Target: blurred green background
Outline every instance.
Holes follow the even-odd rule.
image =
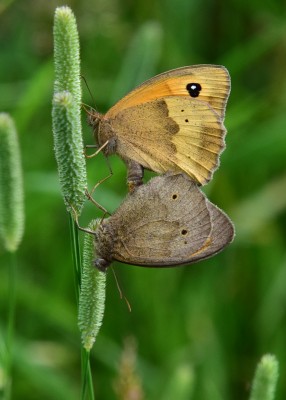
[[[236,239],[222,254],[193,266],[158,270],[114,264],[121,287],[132,306],[131,314],[120,299],[112,273],[108,277],[106,312],[102,328],[92,353],[92,367],[96,399],[126,399],[124,382],[131,382],[138,395],[134,399],[191,400],[209,400],[247,399],[256,364],[262,355],[269,352],[276,355],[280,363],[280,376],[276,399],[286,399],[286,318],[286,254],[285,250],[286,208],[286,1],[234,0],[225,1],[203,0],[101,0],[61,1],[1,0],[0,5],[0,110],[10,112],[15,119],[21,143],[25,188],[26,224],[25,235],[18,254],[18,270],[13,399],[78,399],[80,391],[80,346],[67,215],[61,198],[54,155],[51,125],[51,103],[53,88],[53,18],[55,7],[66,4],[72,8],[77,20],[81,45],[82,72],[88,83],[98,110],[104,112],[117,100],[137,84],[158,73],[181,66],[202,63],[224,64],[232,77],[232,89],[226,113],[227,147],[221,158],[221,166],[204,190],[212,201],[228,213],[236,225]],[[126,172],[124,164],[115,156],[110,159],[115,174],[96,191],[95,198],[111,212],[118,206],[126,194]],[[0,255],[0,307],[1,329],[5,328],[7,313],[7,255],[2,251]],[[108,174],[108,169],[103,156],[87,161],[90,186]],[[85,225],[100,213],[93,205],[87,204],[80,222]],[[91,131],[83,114],[85,144],[93,144]],[[84,103],[94,105],[87,89],[83,83]]]

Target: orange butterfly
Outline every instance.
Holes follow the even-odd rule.
[[[175,173],[184,172],[194,181],[202,185],[208,182],[219,165],[219,157],[225,146],[224,139],[226,132],[223,122],[226,104],[230,91],[230,77],[225,67],[212,65],[197,65],[184,67],[165,72],[146,81],[120,100],[104,115],[94,111],[90,115],[90,123],[93,127],[95,139],[106,155],[116,153],[126,162],[128,169],[127,181],[131,189],[142,183],[144,168],[160,173],[171,171]]]

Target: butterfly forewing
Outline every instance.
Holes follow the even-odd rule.
[[[171,96],[187,96],[193,99],[192,94],[195,95],[197,100],[206,101],[223,119],[225,112],[225,107],[230,91],[230,78],[228,72],[223,66],[209,65],[197,65],[178,68],[158,75],[148,80],[136,88],[112,107],[105,116],[108,118],[114,118],[118,112],[124,109],[138,105],[160,98]],[[193,92],[189,89],[193,84],[200,85],[201,89],[199,93]]]

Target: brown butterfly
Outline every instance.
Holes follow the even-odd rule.
[[[100,222],[95,232],[89,231],[95,235],[95,250],[96,256],[95,265],[103,272],[110,264],[114,260],[124,263],[148,267],[168,267],[193,263],[209,257],[215,255],[231,242],[234,236],[234,226],[228,217],[205,197],[196,184],[182,174],[172,175],[168,173],[151,179],[148,183],[142,185],[129,195],[112,216]]]
[[[224,138],[226,133],[223,123],[226,104],[230,90],[230,77],[225,67],[213,65],[197,65],[179,68],[161,74],[150,79],[136,88],[118,102],[104,115],[94,111],[90,114],[89,121],[93,127],[95,139],[106,155],[116,153],[126,162],[128,169],[128,175],[127,180],[131,188],[142,183],[143,172],[144,168],[160,173],[171,171],[175,173],[184,172],[196,182],[202,185],[208,182],[219,163],[219,157],[225,146]]]

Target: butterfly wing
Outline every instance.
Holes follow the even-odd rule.
[[[192,255],[201,249],[210,236],[212,225],[209,211],[206,202],[206,198],[193,182],[181,175],[164,175],[153,178],[146,184],[138,188],[135,192],[128,196],[119,208],[105,223],[112,232],[113,241],[112,258],[124,263],[146,266],[171,266],[185,264],[192,260]]]
[[[121,111],[130,107],[146,103],[150,101],[171,96],[186,96],[193,99],[191,92],[197,99],[208,103],[210,107],[216,111],[223,120],[224,116],[226,103],[228,99],[230,91],[230,79],[228,71],[225,67],[217,65],[195,65],[175,69],[158,75],[148,80],[136,88],[118,102],[110,109],[106,115],[109,118],[113,118]],[[201,89],[199,92],[190,90],[193,84],[200,85]]]
[[[223,66],[205,65],[179,68],[159,75],[147,81],[132,91],[107,112],[103,119],[99,133],[100,143],[104,143],[115,135],[117,147],[116,151],[125,161],[132,160],[144,167],[159,173],[163,173],[169,170],[176,172],[184,172],[200,184],[205,184],[210,180],[214,171],[219,166],[219,156],[224,147],[225,129],[223,123],[225,107],[230,91],[230,79],[227,71]]]
[[[132,107],[118,113],[117,117],[111,121],[113,131],[117,133],[117,153],[124,159],[134,160],[145,168],[161,173],[169,171],[184,172],[194,180],[202,184],[210,180],[213,173],[219,164],[219,156],[224,147],[225,130],[218,114],[206,102],[194,100],[184,97],[173,96],[167,98],[154,100],[137,107]]]
[[[227,215],[221,210],[216,206],[207,200],[207,206],[210,212],[212,228],[211,233],[209,239],[205,243],[203,247],[193,255],[192,262],[199,261],[210,257],[218,253],[224,249],[228,244],[232,242],[235,234],[234,227],[231,221]]]

